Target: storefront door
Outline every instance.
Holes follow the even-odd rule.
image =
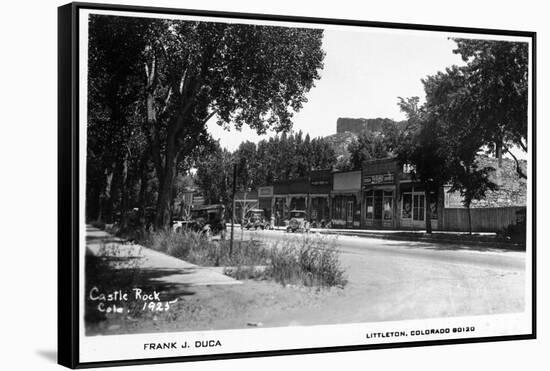
[[[413,194],[413,224],[419,224],[423,226],[424,225],[425,215],[425,195],[423,194]]]
[[[352,201],[347,201],[346,208],[346,227],[352,227],[353,225],[353,210],[354,202]]]
[[[423,192],[405,192],[402,197],[401,220],[401,225],[404,227],[409,227],[421,229],[425,228],[425,196]]]

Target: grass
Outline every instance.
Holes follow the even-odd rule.
[[[270,279],[285,285],[300,285],[312,287],[344,287],[347,282],[344,271],[340,265],[339,252],[335,246],[335,240],[316,235],[304,235],[297,238],[286,239],[270,247],[254,239],[234,242],[233,250],[230,255],[229,241],[225,240],[214,241],[203,238],[200,234],[190,231],[175,233],[171,231],[152,232],[139,243],[151,248],[198,265],[206,266],[225,267],[224,273],[238,279]]]
[[[290,284],[299,283],[305,286],[326,287],[336,286],[340,287],[344,287],[347,282],[344,271],[340,265],[339,252],[335,246],[335,240],[320,236],[314,235],[305,235],[298,238],[288,239],[276,246],[272,249],[271,274],[274,280],[283,284]]]

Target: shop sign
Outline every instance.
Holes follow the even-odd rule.
[[[198,206],[203,205],[205,204],[205,200],[203,196],[194,196],[192,201],[193,205]]]
[[[311,185],[315,186],[328,185],[329,185],[329,180],[312,180],[311,183]]]
[[[259,197],[269,197],[273,196],[273,187],[269,186],[267,187],[259,187],[258,191]]]
[[[368,175],[364,177],[364,185],[384,184],[393,183],[394,181],[394,174],[392,173],[388,173],[386,174],[385,174]]]

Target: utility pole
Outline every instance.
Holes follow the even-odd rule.
[[[232,254],[233,249],[234,231],[235,209],[236,205],[235,204],[236,184],[237,170],[237,166],[238,165],[234,164],[233,171],[233,179],[232,200],[232,211],[231,226],[230,247],[229,255],[231,256]]]

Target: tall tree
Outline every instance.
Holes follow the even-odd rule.
[[[322,30],[206,22],[135,18],[133,22],[125,22],[119,17],[95,15],[106,26],[102,36],[107,38],[112,30],[129,35],[125,41],[132,53],[119,60],[121,66],[136,65],[140,68],[135,75],[142,83],[143,123],[142,128],[158,181],[158,192],[155,224],[159,229],[168,225],[170,213],[170,197],[179,162],[192,154],[194,149],[208,142],[209,138],[205,124],[214,117],[217,124],[229,129],[232,125],[238,129],[247,125],[261,134],[271,130],[279,132],[291,129],[293,113],[299,111],[307,100],[306,95],[319,77],[319,70],[323,67]]]
[[[213,144],[202,148],[197,159],[195,164],[196,168],[196,175],[195,173],[196,184],[203,192],[206,202],[214,204],[221,203],[227,207],[230,212],[232,189],[232,178],[234,159],[233,155],[227,150],[221,148],[218,142],[214,142]]]
[[[119,17],[109,20],[105,18],[92,16],[89,25],[88,86],[88,100],[87,191],[87,217],[112,222],[115,208],[121,211],[122,223],[124,225],[125,213],[129,203],[131,181],[136,179],[136,174],[130,171],[131,163],[145,155],[141,148],[144,139],[140,132],[139,101],[138,96],[143,86],[136,73],[140,68],[133,57],[142,50],[143,46],[139,38],[140,22],[129,17]]]
[[[483,136],[486,145],[494,152],[500,163],[503,152],[507,152],[516,162],[516,169],[520,177],[527,177],[512,149],[515,147],[527,152],[528,146],[527,130],[528,94],[528,81],[529,47],[527,43],[505,41],[464,39],[456,38],[457,48],[453,51],[460,55],[467,65],[461,68],[465,78],[465,83],[472,98],[476,103],[468,113],[484,127]]]
[[[365,132],[361,134],[353,141],[348,146],[348,151],[350,154],[349,160],[351,169],[360,169],[366,160],[385,158],[391,155],[394,150],[394,140],[393,136],[387,137],[380,133]]]
[[[408,122],[396,151],[400,163],[412,165],[412,177],[423,185],[426,205],[431,205],[431,194],[437,192],[449,180],[449,154],[446,141],[446,135],[444,127],[438,122],[433,114],[427,110],[425,105],[420,106],[418,96],[406,99],[400,98],[399,104],[400,108],[408,117]],[[431,208],[426,207],[426,230],[427,234],[432,234],[431,219]]]
[[[444,72],[440,72],[423,80],[426,96],[426,107],[445,129],[445,145],[449,160],[449,172],[451,187],[451,191],[459,191],[463,198],[463,203],[468,211],[468,222],[470,235],[472,233],[471,216],[471,211],[470,207],[473,200],[478,200],[484,198],[487,192],[497,188],[488,175],[496,169],[489,167],[480,168],[477,161],[479,153],[486,144],[486,135],[487,130],[486,123],[480,120],[478,116],[471,114],[480,106],[476,96],[471,94],[472,88],[468,81],[468,72],[461,68],[454,66]]]
[[[281,131],[291,129],[293,112],[298,111],[306,100],[305,94],[314,86],[314,80],[319,78],[318,70],[322,68],[323,52],[321,48],[322,30],[202,22],[170,21],[154,39],[147,50],[146,77],[151,83],[149,89],[156,99],[155,109],[148,126],[152,128],[152,150],[160,183],[157,211],[157,227],[165,226],[168,221],[169,192],[174,175],[174,167],[179,156],[186,156],[207,137],[206,124],[214,115],[218,124],[228,128],[231,123],[237,128],[247,125],[261,134],[269,130]]]

